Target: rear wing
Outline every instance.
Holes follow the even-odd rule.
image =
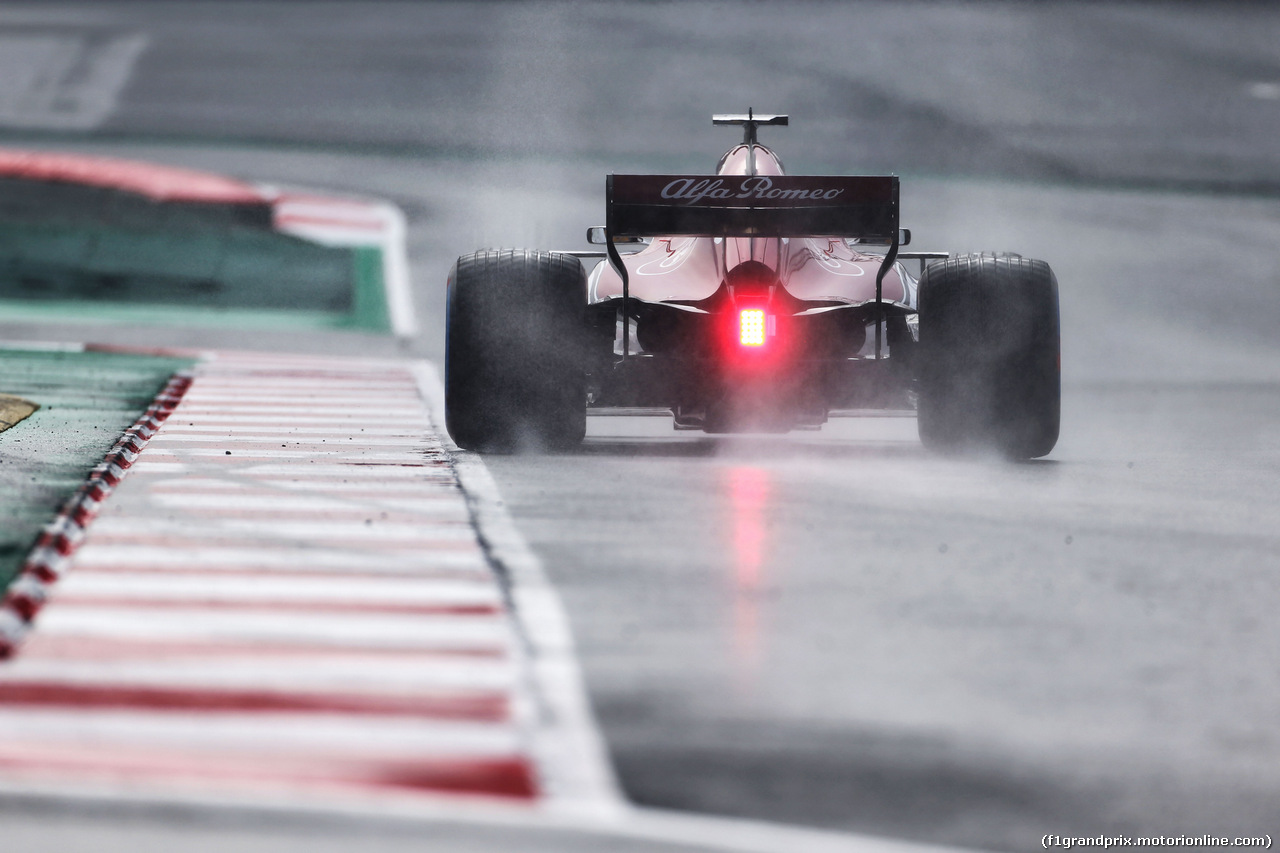
[[[606,229],[609,236],[677,235],[723,237],[761,236],[768,237],[830,236],[855,237],[870,243],[891,244],[897,240],[899,188],[897,176],[872,177],[629,175],[607,176]]]
[[[895,176],[775,176],[608,175],[607,182],[605,245],[609,261],[622,280],[624,312],[630,309],[629,274],[614,244],[614,238],[672,235],[711,237],[788,237],[827,236],[857,238],[864,242],[890,246],[876,277],[876,303],[881,303],[883,279],[897,258],[900,239],[899,222],[899,179]],[[623,358],[629,355],[628,341],[624,337]],[[877,323],[877,356],[880,352],[880,329]]]

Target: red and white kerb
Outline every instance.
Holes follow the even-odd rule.
[[[0,612],[0,697],[0,788],[119,786],[121,790],[281,796],[465,796],[523,805],[563,795],[579,770],[545,759],[542,744],[553,735],[536,707],[519,627],[472,528],[472,516],[449,454],[435,433],[417,376],[406,362],[219,352],[173,383],[95,472],[57,525],[46,532]]]

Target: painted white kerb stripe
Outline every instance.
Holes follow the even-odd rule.
[[[291,600],[315,603],[410,605],[500,605],[499,590],[487,583],[435,579],[419,576],[376,576],[345,578],[265,576],[248,585],[240,578],[217,573],[165,575],[120,572],[116,573],[72,572],[59,581],[58,596],[111,596],[158,602],[199,598],[228,603]]]

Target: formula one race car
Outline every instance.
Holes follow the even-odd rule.
[[[927,447],[943,450],[983,448],[1020,460],[1049,454],[1059,433],[1059,319],[1057,281],[1046,263],[1011,254],[900,253],[911,233],[899,228],[899,184],[896,176],[787,176],[777,155],[757,141],[758,126],[788,124],[787,115],[713,116],[714,124],[744,127],[744,140],[721,157],[714,175],[608,175],[605,226],[588,229],[588,242],[604,245],[604,251],[483,251],[459,257],[447,280],[446,427],[459,447],[481,451],[569,448],[583,440],[588,409],[669,409],[676,428],[718,433],[818,428],[838,410],[917,410],[919,435]],[[920,262],[918,282],[903,266],[906,259]],[[582,259],[605,259],[586,275]]]

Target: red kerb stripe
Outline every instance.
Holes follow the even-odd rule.
[[[301,787],[328,789],[393,789],[405,792],[484,796],[528,800],[539,795],[535,774],[527,759],[516,757],[362,759],[344,755],[313,753],[303,756],[273,751],[250,755],[220,752],[122,750],[90,746],[70,751],[57,748],[9,748],[0,740],[0,767],[10,775],[33,771],[40,779],[68,775],[81,782],[88,776],[130,782],[159,781],[166,784],[198,781],[234,785],[238,791],[286,786],[294,790]]]
[[[445,694],[424,696],[294,693],[242,690],[225,690],[10,681],[0,683],[0,705],[127,709],[131,710],[218,713],[333,713],[378,716],[407,716],[449,720],[504,722],[509,718],[509,700],[504,694],[484,692]]]

